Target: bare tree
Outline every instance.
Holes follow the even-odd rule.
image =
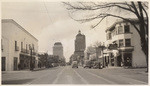
[[[132,24],[140,36],[142,50],[146,56],[147,68],[148,70],[148,34],[148,26],[149,22],[148,17],[148,2],[140,2],[142,1],[135,2],[131,1],[133,2],[112,2],[108,3],[92,2],[79,2],[73,3],[67,2],[63,2],[66,6],[67,4],[67,10],[71,11],[71,13],[77,12],[78,11],[82,12],[91,11],[97,11],[98,14],[94,14],[86,17],[86,18],[75,19],[72,17],[74,20],[82,22],[88,22],[94,20],[99,19],[99,23],[98,21],[92,28],[94,28],[100,24],[106,17],[112,17],[119,18],[128,22]],[[129,13],[134,15],[136,17],[139,24],[137,27],[136,23],[138,22],[136,22],[132,19],[123,15],[119,15],[111,12],[113,10],[117,11],[121,13],[120,11],[125,11]]]

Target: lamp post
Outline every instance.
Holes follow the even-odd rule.
[[[32,48],[30,44],[29,43],[29,48],[31,52],[30,53],[31,57],[30,58],[30,70],[32,71],[34,69],[33,64],[32,51],[33,49],[34,51],[34,47],[32,45]]]

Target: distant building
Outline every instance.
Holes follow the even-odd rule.
[[[141,49],[141,46],[140,37],[138,33],[134,27],[134,26],[129,23],[130,22],[124,21],[119,21],[115,23],[112,26],[106,30],[107,38],[106,44],[108,48],[107,51],[105,49],[105,53],[108,53],[103,56],[105,56],[104,59],[105,57],[105,62],[108,62],[110,66],[122,66],[122,63],[124,66],[141,67],[146,67],[146,59],[145,55]],[[138,25],[137,19],[133,21],[137,22],[136,25]],[[113,45],[116,44],[116,46]]]
[[[81,34],[81,33],[80,29],[78,33],[76,36],[75,43],[75,47],[74,56],[77,56],[74,58],[77,58],[82,65],[82,63],[84,57],[84,53],[86,46],[85,35]]]
[[[61,42],[56,42],[53,47],[53,55],[58,56],[59,56],[60,59],[64,59],[63,51],[63,47]]]
[[[20,67],[21,71],[23,69],[29,69],[30,67],[31,56],[31,52],[30,48],[32,48],[32,59],[33,63],[32,61],[34,67],[37,67],[38,61],[37,53],[38,51],[38,40],[32,35],[16,22],[14,20],[10,19],[2,19],[2,34],[1,45],[1,49],[2,55],[1,53],[2,59],[1,57],[2,67],[2,71],[7,71],[18,70]]]

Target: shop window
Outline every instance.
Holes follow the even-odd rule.
[[[125,39],[125,46],[131,46],[131,39]]]
[[[125,33],[129,33],[130,31],[129,25],[125,25],[124,28],[125,29]]]
[[[121,40],[119,40],[119,47],[123,47],[124,43],[123,45],[123,39]]]

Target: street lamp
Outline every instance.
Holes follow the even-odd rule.
[[[32,46],[29,44],[29,48],[31,52],[30,53],[31,57],[30,58],[30,70],[32,71],[34,69],[33,64],[32,51],[33,49],[34,51],[34,46],[30,47]]]

